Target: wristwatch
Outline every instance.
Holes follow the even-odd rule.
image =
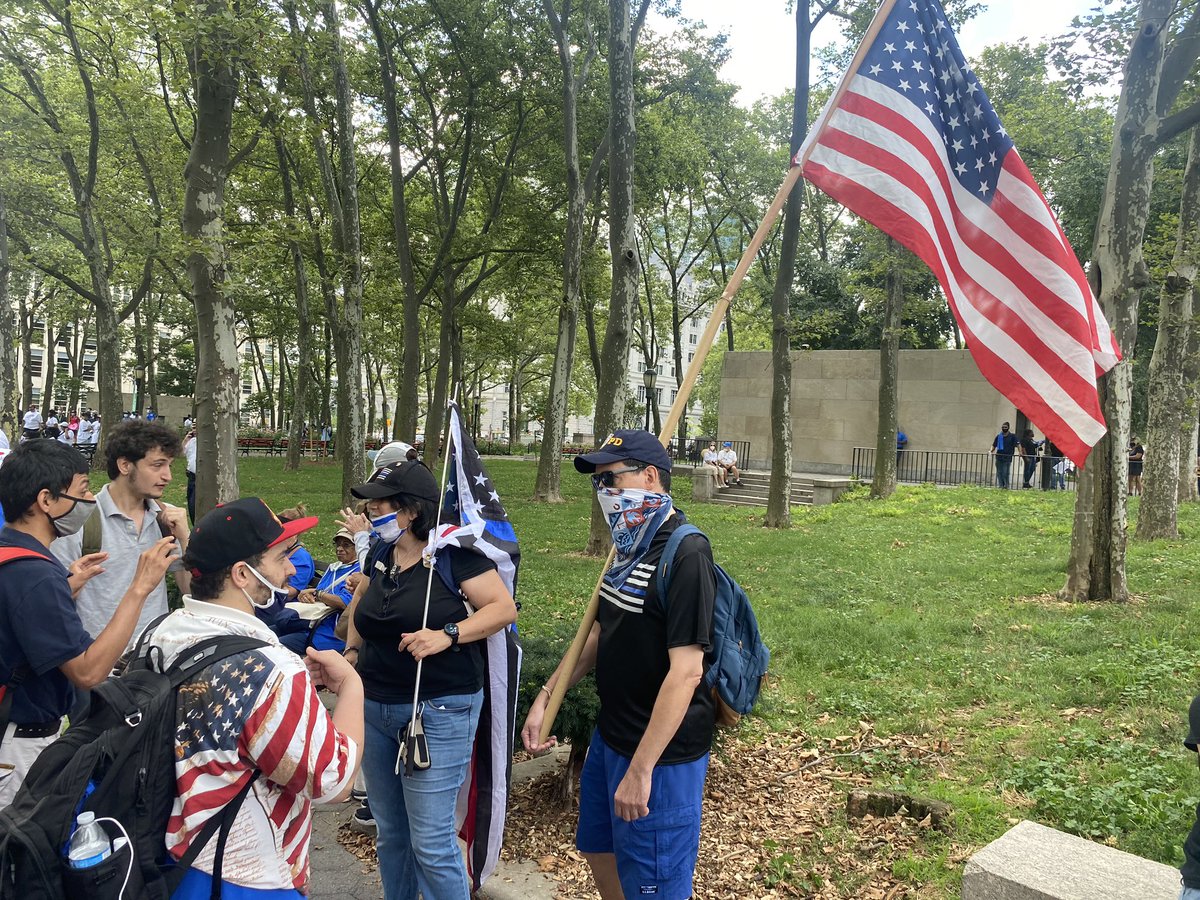
[[[444,633],[451,638],[451,649],[457,649],[459,640],[459,629],[457,623],[448,623],[443,628]]]

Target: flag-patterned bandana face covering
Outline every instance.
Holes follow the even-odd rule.
[[[605,581],[616,589],[620,589],[635,565],[645,553],[659,527],[673,513],[672,500],[669,494],[652,492],[639,489],[600,488],[597,492],[598,503],[609,524],[616,550],[616,556],[613,565],[605,575]]]

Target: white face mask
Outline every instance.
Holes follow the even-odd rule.
[[[74,504],[68,512],[56,517],[50,517],[57,536],[68,536],[77,533],[83,526],[92,512],[96,504],[96,500],[85,500],[64,494],[59,497],[73,500]]]
[[[394,512],[371,520],[372,530],[383,542],[391,544],[396,542],[405,532],[408,528],[402,528],[398,525],[397,518],[398,513]]]
[[[287,591],[273,584],[252,566],[246,562],[246,566],[257,579],[261,583],[270,589],[271,593],[266,601],[256,601],[244,588],[242,591],[247,600],[255,607],[261,609],[268,609],[276,603],[287,599]]]

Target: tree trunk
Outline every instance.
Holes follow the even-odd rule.
[[[1123,602],[1129,597],[1125,569],[1127,510],[1127,459],[1125,451],[1129,438],[1132,378],[1132,353],[1135,346],[1140,295],[1150,281],[1141,250],[1149,211],[1158,118],[1156,110],[1169,31],[1166,24],[1172,5],[1168,0],[1142,0],[1140,21],[1145,23],[1133,41],[1125,68],[1114,126],[1114,138],[1107,181],[1093,249],[1089,277],[1125,359],[1098,380],[1098,390],[1109,431],[1093,449],[1079,479],[1066,583],[1059,596],[1069,601],[1108,600]]]
[[[34,318],[33,305],[30,301],[36,297],[38,284],[36,276],[30,280],[28,292],[18,293],[18,323],[20,334],[19,339],[23,361],[20,394],[20,402],[17,416],[14,422],[14,430],[18,429],[21,418],[20,414],[29,408],[32,403],[33,378],[32,373],[32,335]]]
[[[235,499],[239,494],[237,466],[237,433],[240,369],[236,347],[234,302],[224,294],[225,271],[223,209],[234,104],[237,91],[237,74],[230,64],[230,53],[216,50],[216,39],[232,40],[229,34],[217,34],[218,22],[234,14],[222,0],[211,0],[203,7],[213,32],[198,37],[193,49],[195,128],[185,174],[186,183],[182,221],[182,232],[191,247],[186,258],[197,318],[197,455],[196,514],[198,519],[219,503]],[[98,334],[100,348],[104,348],[104,337]]]
[[[544,427],[533,500],[544,502],[563,502],[561,491],[561,447],[565,441],[569,391],[577,339],[582,277],[583,240],[588,192],[580,171],[578,148],[578,92],[584,83],[595,46],[590,19],[585,18],[584,30],[589,39],[587,54],[577,77],[574,62],[574,50],[566,32],[569,4],[564,9],[564,18],[560,20],[550,0],[543,0],[543,7],[555,35],[563,82],[564,155],[566,167],[567,216],[563,255],[563,293],[559,310],[557,339],[544,417]]]
[[[364,427],[367,438],[375,436],[375,380],[371,370],[372,364],[368,356],[365,360],[367,370],[365,383],[366,399],[366,413]]]
[[[609,158],[609,230],[612,276],[608,323],[600,358],[601,370],[598,384],[594,432],[598,444],[623,423],[627,388],[629,338],[638,297],[638,265],[633,198],[633,182],[636,136],[633,85],[633,46],[629,5],[625,2],[609,2],[610,153]],[[611,543],[611,533],[607,522],[593,497],[590,533],[585,552],[591,555],[605,555]]]
[[[145,337],[145,379],[144,384],[148,402],[148,408],[159,412],[159,398],[156,383],[156,371],[158,350],[156,321],[152,304],[139,304],[138,309],[148,306],[148,312],[144,315],[146,332]]]
[[[17,424],[20,420],[17,401],[14,316],[9,294],[11,270],[7,236],[7,215],[4,194],[0,191],[0,429],[5,417],[12,417],[9,433],[9,437],[15,440],[18,435]]]
[[[439,347],[432,396],[426,418],[424,460],[433,471],[440,472],[441,438],[445,422],[445,413],[449,394],[453,352],[454,306],[454,287],[452,271],[448,268],[443,271],[443,293],[439,326]]]
[[[380,63],[382,92],[381,97],[388,134],[393,235],[403,290],[403,344],[400,382],[397,394],[393,438],[411,442],[416,434],[419,411],[420,344],[420,305],[414,278],[408,227],[403,165],[395,84],[396,77],[392,42],[383,30],[377,4],[365,0],[364,6],[375,40]]]
[[[791,379],[790,339],[791,335],[790,295],[795,269],[804,183],[798,179],[786,202],[779,261],[771,302],[772,318],[772,396],[771,400],[772,432],[771,474],[766,517],[763,523],[768,527],[785,528],[790,526],[790,501],[792,468]],[[811,27],[809,16],[809,0],[797,0],[795,12],[796,46],[797,50],[790,150],[793,157],[803,142],[807,129]]]
[[[898,247],[891,236],[886,239],[889,255],[889,269],[887,275],[887,294],[884,323],[880,349],[880,370],[878,390],[878,418],[874,473],[870,494],[873,499],[885,499],[895,491],[897,479],[898,383],[899,339],[902,323],[904,299],[904,289]]]
[[[1193,411],[1189,411],[1189,391],[1185,372],[1191,341],[1192,303],[1197,273],[1195,251],[1200,223],[1200,129],[1192,129],[1182,189],[1175,250],[1172,265],[1160,292],[1158,333],[1149,369],[1149,412],[1145,445],[1144,491],[1139,508],[1136,537],[1142,540],[1179,537],[1177,522],[1181,444],[1190,438]]]
[[[55,408],[53,397],[57,372],[57,343],[62,331],[62,326],[55,327],[55,323],[48,321],[48,326],[46,330],[46,348],[43,363],[42,407],[43,416],[47,416],[49,412]]]
[[[1197,449],[1200,438],[1200,421],[1197,420],[1195,391],[1189,391],[1190,426],[1184,437],[1180,455],[1180,467],[1178,471],[1178,499],[1179,503],[1196,501],[1200,495],[1198,491],[1198,480],[1200,476],[1196,471],[1200,466],[1200,453]]]

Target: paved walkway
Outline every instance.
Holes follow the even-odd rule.
[[[338,843],[337,832],[341,825],[348,821],[357,807],[356,803],[349,802],[333,806],[314,806],[313,830],[311,844],[311,869],[309,897],[313,900],[380,900],[383,895],[380,879],[375,867],[360,860]],[[516,863],[502,861],[495,872],[476,895],[479,900],[553,900],[557,895],[557,882],[539,871],[532,861]],[[520,783],[564,762],[566,754],[561,753],[515,765],[513,771],[513,783]]]

